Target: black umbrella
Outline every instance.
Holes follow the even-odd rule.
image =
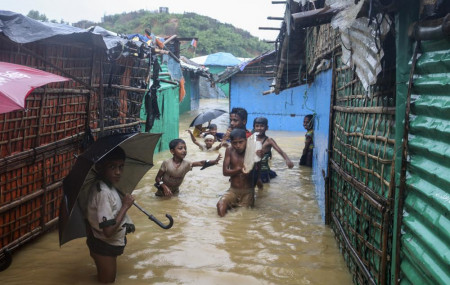
[[[161,134],[141,133],[130,133],[126,134],[116,134],[100,138],[94,143],[82,154],[78,156],[74,166],[63,182],[63,188],[64,192],[59,215],[59,235],[60,245],[77,238],[86,236],[85,224],[83,214],[87,202],[88,192],[92,184],[97,181],[97,176],[94,165],[102,158],[117,146],[119,146],[125,151],[126,156],[123,174],[120,181],[116,187],[122,193],[131,193],[142,178],[153,165],[153,153]],[[170,222],[167,226],[163,224],[136,204],[133,204],[142,211],[153,221],[163,228],[168,229],[173,225],[173,220],[171,216],[167,214],[166,215]]]
[[[227,112],[228,111],[226,111],[219,109],[212,109],[212,110],[205,112],[204,112],[200,114],[191,122],[190,127],[197,126],[195,125],[200,125],[204,123],[208,122],[218,117]]]

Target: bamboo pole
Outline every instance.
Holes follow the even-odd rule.
[[[346,172],[331,158],[331,166],[337,173],[341,175],[341,177],[351,185],[366,199],[379,211],[384,211],[387,205],[387,199],[374,192],[371,188],[368,187],[352,176]]]
[[[358,254],[353,247],[341,225],[334,213],[331,213],[332,217],[333,220],[340,234],[344,240],[344,242],[350,254],[356,262],[357,265],[360,269],[364,276],[368,280],[370,284],[375,285],[376,285],[376,283],[372,276],[370,272],[365,265],[358,255]]]

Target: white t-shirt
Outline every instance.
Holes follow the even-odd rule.
[[[122,202],[118,193],[114,187],[109,187],[103,180],[93,184],[90,190],[87,212],[88,221],[91,226],[94,236],[99,239],[111,245],[120,246],[125,246],[124,238],[127,230],[121,226],[125,223],[133,223],[127,214],[122,221],[115,221],[121,223],[121,225],[118,229],[118,231],[110,237],[106,237],[103,232],[103,227],[113,224],[114,221],[118,213],[122,206]]]

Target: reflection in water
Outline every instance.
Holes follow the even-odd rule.
[[[128,236],[128,244],[123,255],[118,258],[118,275],[115,284],[297,284],[351,284],[351,277],[340,254],[330,228],[323,224],[316,200],[311,178],[311,170],[297,165],[304,142],[302,133],[268,131],[269,136],[274,137],[279,146],[287,153],[296,166],[288,170],[282,157],[275,151],[270,167],[279,175],[269,184],[265,184],[264,190],[257,192],[255,208],[231,210],[223,219],[217,216],[216,203],[229,186],[228,179],[222,175],[221,164],[202,170],[195,168],[187,174],[181,187],[179,196],[168,199],[155,197],[154,179],[162,161],[170,157],[169,151],[157,154],[154,159],[155,165],[142,180],[133,194],[140,205],[166,224],[165,212],[171,214],[175,222],[173,228],[166,230],[160,228],[134,207],[128,211],[136,226],[136,232]],[[57,231],[52,231],[14,253],[13,263],[9,269],[0,273],[1,284],[96,284],[96,269],[83,239],[74,240],[59,248]],[[202,152],[192,143],[186,130],[198,111],[180,115],[180,135],[188,144],[188,160],[214,159],[218,154]],[[211,108],[228,109],[228,101],[214,99],[201,101],[201,111]],[[219,131],[225,131],[229,119],[226,114],[213,121],[218,125]],[[224,155],[224,148],[219,151]]]

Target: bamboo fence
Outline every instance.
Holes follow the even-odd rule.
[[[106,51],[87,44],[44,42],[20,45],[0,36],[0,61],[24,65],[67,77],[73,80],[66,82],[49,84],[32,92],[26,99],[26,109],[0,114],[0,254],[6,249],[12,250],[50,229],[54,228],[57,224],[62,193],[62,181],[71,169],[77,155],[87,146],[87,134],[92,133],[93,138],[113,133],[140,131],[140,113],[141,105],[146,89],[146,81],[150,69],[147,61],[134,56],[123,57],[113,60],[108,59]]]

